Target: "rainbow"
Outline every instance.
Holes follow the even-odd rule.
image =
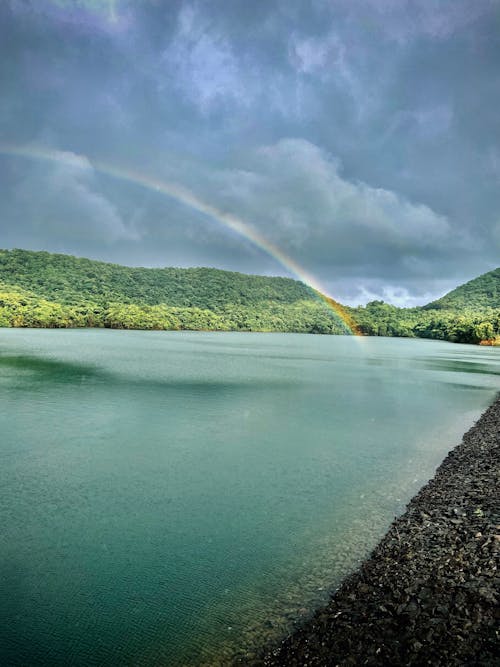
[[[188,189],[176,183],[164,181],[131,169],[119,167],[99,160],[81,158],[73,153],[55,150],[39,146],[28,145],[22,146],[7,144],[0,144],[0,155],[48,161],[52,163],[58,163],[80,168],[90,167],[98,172],[111,177],[138,185],[153,192],[160,193],[206,216],[236,233],[270,256],[289,272],[312,289],[320,299],[324,301],[353,335],[360,335],[357,327],[353,320],[343,307],[332,298],[324,294],[325,290],[316,279],[275,244],[260,234],[253,226],[230,213],[225,212],[202,200]]]

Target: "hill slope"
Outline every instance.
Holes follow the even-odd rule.
[[[0,326],[104,326],[116,328],[177,329],[206,329],[332,333],[348,333],[349,329],[317,293],[301,282],[287,278],[257,276],[206,268],[181,269],[177,268],[134,268],[66,255],[22,250],[0,250]]]
[[[500,268],[497,268],[474,279],[456,288],[439,299],[424,306],[425,310],[440,309],[445,309],[458,311],[469,310],[479,311],[488,308],[500,308]]]
[[[408,308],[398,308],[380,301],[372,301],[365,306],[350,309],[351,316],[362,334],[369,335],[428,338],[463,343],[500,345],[500,267],[456,288],[441,298],[422,307]]]
[[[155,305],[163,303],[171,306],[207,308],[212,309],[227,303],[249,305],[268,300],[289,304],[304,300],[318,300],[313,290],[301,282],[287,278],[250,275],[210,268],[135,268],[67,255],[17,250],[0,250],[0,282],[12,284],[35,293],[47,299],[70,305],[89,299],[98,304],[115,302]]]
[[[181,269],[177,268],[134,268],[66,255],[20,250],[0,250],[0,326],[29,327],[101,327],[135,329],[169,329],[290,332],[338,334],[350,333],[352,329],[365,335],[431,338],[466,343],[500,344],[500,268],[457,288],[440,299],[421,308],[398,308],[380,301],[371,302],[364,307],[348,308],[330,300],[330,304],[304,283],[287,278],[257,276],[206,268]],[[342,320],[351,322],[351,330]]]

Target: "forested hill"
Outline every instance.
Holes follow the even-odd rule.
[[[437,309],[443,309],[454,310],[458,312],[465,310],[473,310],[478,311],[490,308],[500,308],[500,267],[474,279],[458,287],[439,299],[424,306],[426,310]]]
[[[167,304],[171,306],[215,309],[229,303],[249,306],[268,300],[289,304],[317,298],[313,290],[301,282],[287,278],[250,275],[210,268],[136,268],[67,255],[17,250],[0,250],[0,282],[15,285],[50,300],[69,305],[89,300],[99,304],[114,302],[154,305]]]
[[[374,301],[363,307],[351,309],[351,315],[361,332],[367,335],[400,336],[413,336],[465,343],[477,343],[495,345],[500,345],[500,267],[458,287],[441,298],[422,307],[410,308],[398,308],[380,301]]]
[[[134,329],[170,329],[244,331],[264,331],[339,334],[352,332],[343,321],[349,320],[357,332],[367,335],[432,338],[465,343],[500,344],[500,269],[496,269],[454,290],[440,299],[421,308],[398,308],[382,301],[374,301],[363,307],[349,308],[332,301],[330,305],[312,289],[301,282],[287,278],[255,276],[209,268],[134,268],[66,255],[22,250],[0,250],[0,327],[100,327]]]
[[[315,291],[301,282],[287,278],[249,275],[210,268],[134,268],[66,255],[22,250],[0,250],[0,326],[61,327],[101,326],[115,328],[270,331],[324,333],[351,333],[345,324]]]

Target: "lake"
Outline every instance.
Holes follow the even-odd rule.
[[[182,665],[223,664],[292,628],[294,620],[317,605],[367,553],[466,430],[493,399],[500,385],[500,349],[422,340],[283,334],[0,329],[1,539],[0,550],[0,663],[7,665]]]

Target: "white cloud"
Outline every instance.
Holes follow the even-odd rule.
[[[346,299],[345,303],[351,305],[363,305],[371,301],[380,300],[392,305],[399,307],[413,307],[429,303],[442,295],[429,291],[414,296],[407,288],[391,285],[384,285],[377,291],[362,285],[358,288],[358,292],[354,297]]]

